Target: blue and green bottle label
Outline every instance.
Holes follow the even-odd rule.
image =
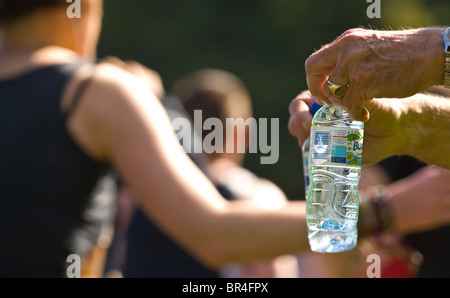
[[[363,134],[363,129],[346,129],[330,127],[316,127],[318,126],[312,128],[312,142],[310,158],[310,165],[320,165],[324,163],[334,165],[341,165],[361,166],[362,160]]]

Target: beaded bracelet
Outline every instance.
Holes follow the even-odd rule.
[[[371,199],[371,205],[374,210],[377,225],[374,231],[375,234],[392,231],[392,226],[393,220],[389,202],[386,195],[381,192],[380,191],[380,195],[376,197]]]
[[[386,191],[382,188],[377,187],[375,188],[371,188],[371,192],[366,192],[362,194],[361,211],[361,229],[363,236],[371,235],[373,236],[377,236],[383,233],[392,231],[393,225],[393,220],[392,211],[389,202],[389,198]]]

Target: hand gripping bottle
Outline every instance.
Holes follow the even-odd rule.
[[[339,252],[349,250],[355,247],[357,243],[357,224],[359,208],[358,191],[358,186],[361,170],[362,148],[363,143],[364,123],[350,118],[345,110],[341,107],[324,105],[318,110],[313,118],[310,137],[309,170],[309,188],[307,194],[307,206],[306,215],[309,243],[312,251],[319,252]]]

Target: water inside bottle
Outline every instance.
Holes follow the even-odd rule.
[[[356,229],[359,205],[357,188],[360,169],[356,167],[331,167],[329,166],[321,167],[316,166],[311,168],[310,175],[309,199],[307,203],[307,223],[309,230],[308,236],[312,250],[318,252],[337,252],[351,249],[356,246],[357,240],[357,233]]]

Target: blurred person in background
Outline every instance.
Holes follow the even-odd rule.
[[[232,200],[242,200],[242,203],[255,204],[267,209],[277,209],[286,204],[288,199],[282,190],[270,180],[259,177],[244,167],[244,161],[249,148],[251,127],[246,121],[253,117],[252,99],[249,91],[242,80],[230,72],[218,69],[200,69],[176,81],[173,86],[172,93],[179,98],[191,119],[195,119],[195,113],[201,111],[202,115],[202,127],[207,119],[218,119],[222,124],[223,132],[222,139],[216,139],[214,146],[220,149],[216,151],[209,147],[211,153],[207,153],[208,163],[207,171],[209,176],[215,184],[223,186],[230,191]],[[271,260],[249,264],[230,264],[219,270],[220,277],[251,277],[276,278],[299,277],[296,255],[284,255]],[[201,129],[200,134],[203,142],[211,131]],[[233,152],[227,152],[228,144],[234,144]],[[227,119],[235,121],[232,127],[227,126]],[[237,121],[242,118],[243,122]]]

